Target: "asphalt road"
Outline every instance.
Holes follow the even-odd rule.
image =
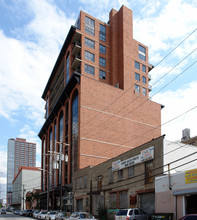
[[[29,220],[34,219],[30,217],[26,217],[18,215],[14,215],[13,213],[9,212],[5,213],[7,214],[0,214],[0,220]]]

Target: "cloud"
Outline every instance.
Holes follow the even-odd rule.
[[[195,98],[194,100],[194,94],[197,94],[197,81],[195,81],[175,91],[169,91],[162,93],[159,94],[154,97],[154,101],[160,102],[164,103],[165,107],[162,110],[162,124],[166,123],[172,119],[176,120],[174,120],[162,126],[162,133],[167,135],[167,139],[170,140],[180,140],[182,137],[182,130],[186,128],[190,128],[191,130],[191,136],[196,136],[197,132],[196,124],[197,122],[196,113],[197,115],[197,102]],[[188,112],[186,112],[190,109],[194,108],[195,106],[196,108]],[[179,115],[183,115],[180,118],[175,119]],[[184,115],[181,114],[185,113]]]
[[[7,152],[1,150],[0,153],[0,173],[4,173],[0,175],[2,177],[0,179],[6,176],[7,176]]]

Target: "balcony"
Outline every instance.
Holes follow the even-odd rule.
[[[150,84],[148,90],[149,88],[149,92],[153,91],[152,90],[152,86]]]
[[[151,78],[151,75],[149,73],[148,75],[148,79],[150,82]]]
[[[74,56],[75,56],[80,53],[81,49],[81,45],[80,42],[76,41],[78,42],[75,42],[73,49],[71,54]]]
[[[77,69],[80,65],[81,61],[81,57],[78,53],[78,55],[76,55],[72,63],[72,67],[73,69]]]
[[[81,34],[76,31],[73,37],[72,42],[73,43],[80,42],[81,40]]]

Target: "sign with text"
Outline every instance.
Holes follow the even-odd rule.
[[[133,166],[133,165],[141,163],[145,161],[150,160],[154,158],[154,147],[152,147],[154,146],[150,147],[142,151],[141,152],[140,154],[123,161],[119,160],[112,163],[112,170],[113,172],[119,170],[123,169],[127,167]]]
[[[193,169],[191,170],[185,171],[185,182],[186,184],[197,183],[197,169]]]

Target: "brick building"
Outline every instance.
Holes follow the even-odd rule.
[[[139,207],[151,215],[155,210],[155,176],[163,174],[163,164],[164,136],[161,136],[120,155],[94,167],[90,166],[75,172],[74,177],[74,196],[73,194],[75,211],[79,211],[81,210],[90,212],[97,216],[97,213],[99,206],[106,206],[109,212],[116,212],[117,210],[132,207]]]
[[[74,172],[90,165],[94,166],[112,158],[161,135],[160,125],[161,123],[161,105],[149,100],[149,92],[151,88],[149,85],[150,76],[149,72],[153,67],[149,64],[148,57],[148,47],[133,39],[133,24],[132,11],[124,6],[122,6],[119,11],[112,9],[109,15],[109,19],[108,23],[99,20],[85,12],[81,11],[75,25],[71,27],[63,45],[43,93],[42,97],[46,102],[46,107],[45,121],[39,133],[39,136],[42,142],[42,203],[45,207],[48,202],[50,208],[62,208],[66,203],[65,199],[68,191],[72,191],[72,178]],[[50,193],[48,201],[46,196],[48,187],[50,189]]]

